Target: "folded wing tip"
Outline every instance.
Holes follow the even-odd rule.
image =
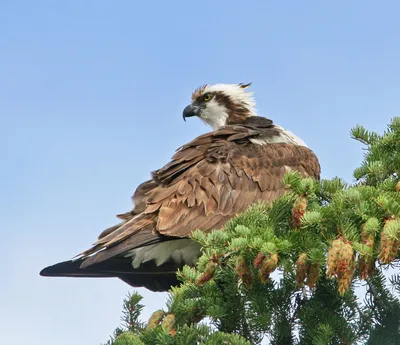
[[[48,266],[42,269],[39,273],[40,276],[51,277],[56,277],[69,276],[73,277],[92,276],[103,276],[105,275],[98,272],[86,272],[80,268],[81,260],[69,260],[53,264],[55,265]]]
[[[50,266],[43,268],[39,273],[40,276],[51,276],[51,273],[49,273],[49,269],[52,267]]]
[[[88,278],[118,278],[133,287],[143,287],[154,292],[163,292],[168,291],[171,287],[179,284],[178,280],[175,273],[171,273],[171,269],[169,266],[165,272],[153,272],[147,269],[136,271],[128,272],[127,266],[123,266],[115,267],[104,267],[104,270],[85,269],[81,268],[82,259],[78,260],[71,260],[62,262],[43,268],[39,273],[40,276],[47,277],[65,277]],[[147,268],[154,268],[152,265]],[[121,270],[118,272],[118,267]]]

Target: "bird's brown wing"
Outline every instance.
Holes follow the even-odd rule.
[[[132,249],[170,239],[186,237],[197,228],[206,231],[220,228],[233,216],[244,211],[252,204],[258,201],[271,202],[284,192],[281,180],[288,169],[298,170],[302,175],[319,178],[320,168],[317,158],[311,150],[305,147],[286,143],[279,143],[263,145],[253,144],[249,139],[269,135],[277,135],[270,127],[261,128],[256,126],[226,126],[216,131],[202,135],[179,149],[167,165],[153,173],[153,179],[140,186],[138,190],[137,206],[125,221],[106,233],[103,233],[93,247],[82,254],[85,259],[82,268],[126,252]]]

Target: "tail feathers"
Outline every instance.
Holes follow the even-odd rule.
[[[162,276],[142,275],[138,276],[128,275],[121,276],[118,278],[133,287],[144,287],[154,292],[164,292],[168,291],[171,287],[179,285],[179,282],[176,276],[176,273],[172,274],[166,274]]]
[[[41,276],[50,277],[66,277],[89,278],[109,278],[111,277],[118,278],[133,287],[144,287],[152,291],[168,291],[171,287],[179,284],[176,275],[177,266],[172,264],[157,266],[151,262],[146,263],[137,269],[132,268],[130,260],[117,259],[113,260],[108,260],[102,263],[83,268],[80,267],[84,259],[77,260],[73,260],[61,262],[43,269],[40,273]]]
[[[109,272],[100,271],[92,269],[80,269],[81,261],[79,260],[72,261],[67,261],[61,262],[51,266],[44,268],[40,273],[41,276],[52,277],[116,277],[116,275]]]

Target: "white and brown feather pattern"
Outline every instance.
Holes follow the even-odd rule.
[[[128,252],[132,249],[176,238],[184,238],[197,229],[208,231],[221,228],[227,221],[235,215],[246,210],[250,205],[258,201],[270,203],[285,191],[281,181],[287,169],[298,170],[302,175],[319,178],[320,168],[317,158],[311,150],[306,147],[283,142],[260,145],[252,143],[250,139],[269,136],[279,136],[279,130],[272,125],[272,121],[263,118],[253,117],[244,125],[230,125],[198,137],[178,150],[167,165],[153,173],[152,179],[139,186],[133,197],[135,206],[132,211],[119,217],[125,222],[103,232],[93,247],[82,254],[87,258],[81,267],[85,267]]]

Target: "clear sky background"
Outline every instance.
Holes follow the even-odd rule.
[[[218,82],[231,83],[252,81],[260,114],[271,118],[304,139],[320,158],[324,178],[339,176],[351,182],[353,169],[363,160],[361,146],[349,138],[349,130],[358,123],[381,132],[392,117],[400,114],[400,1],[207,1],[81,1],[1,0],[0,5],[0,202],[1,235],[0,268],[0,331],[2,343],[38,345],[98,345],[105,341],[119,323],[122,299],[131,289],[119,280],[46,279],[37,275],[42,267],[70,258],[88,247],[103,229],[115,223],[114,215],[131,209],[130,197],[136,186],[169,160],[175,149],[208,129],[197,119],[182,120],[181,111],[189,103],[192,90],[201,84]],[[146,306],[144,317],[164,305],[166,295],[140,289]]]

